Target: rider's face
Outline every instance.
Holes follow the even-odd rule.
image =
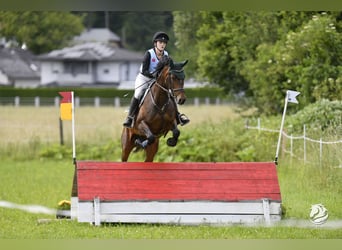
[[[156,44],[157,49],[160,51],[164,51],[165,47],[166,47],[167,43],[163,41],[157,41]]]

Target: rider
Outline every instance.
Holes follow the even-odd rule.
[[[165,32],[159,31],[154,34],[152,41],[154,47],[146,51],[138,74],[135,81],[135,90],[133,98],[132,98],[127,118],[123,124],[126,127],[132,127],[132,123],[138,107],[141,96],[142,96],[155,76],[153,74],[159,61],[164,55],[168,56],[168,53],[165,49],[166,45],[169,40],[169,36]],[[183,126],[190,121],[184,114],[180,114],[177,110],[177,122]]]

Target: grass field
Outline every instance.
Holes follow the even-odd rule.
[[[0,136],[2,144],[9,142],[16,143],[31,142],[37,140],[43,142],[58,143],[60,139],[59,134],[59,109],[52,107],[42,107],[38,108],[28,107],[22,107],[18,108],[10,106],[0,106]],[[76,138],[78,142],[93,143],[98,143],[102,141],[107,141],[119,138],[122,130],[122,124],[127,114],[125,108],[103,107],[99,108],[89,107],[81,107],[76,109],[75,114],[75,124]],[[197,107],[189,106],[180,107],[180,110],[191,118],[191,126],[196,126],[204,122],[209,122],[213,123],[221,121],[225,119],[230,119],[239,117],[230,106],[215,106],[215,108],[208,106],[201,106]],[[70,141],[71,135],[71,121],[63,121],[63,130],[65,139]],[[185,131],[190,127],[185,126],[181,129]]]
[[[5,107],[0,107],[0,148],[1,152],[0,171],[0,200],[8,201],[19,204],[37,204],[51,208],[56,208],[59,201],[65,199],[69,199],[72,185],[73,167],[71,158],[43,158],[36,155],[42,148],[48,148],[59,143],[58,116],[59,110],[55,108],[37,108],[27,107],[23,108]],[[0,239],[337,239],[342,238],[342,229],[305,228],[289,227],[258,227],[230,226],[225,227],[161,225],[107,224],[97,227],[84,223],[66,220],[53,220],[49,223],[37,223],[40,218],[54,219],[54,215],[34,214],[15,209],[0,208]],[[341,169],[331,168],[317,169],[316,165],[304,165],[298,161],[291,163],[286,158],[281,160],[278,173],[284,207],[286,211],[285,218],[296,218],[304,220],[308,220],[311,204],[322,203],[329,209],[329,220],[337,220],[342,219],[342,173]],[[86,107],[76,110],[76,139],[78,144],[107,144],[113,141],[118,141],[121,132],[122,122],[126,114],[124,108],[117,109],[111,108],[91,108]],[[191,118],[191,124],[180,128],[184,137],[192,133],[196,129],[204,127],[209,129],[216,126],[224,128],[231,128],[229,124],[243,124],[238,114],[230,106],[210,106],[192,107],[188,106],[180,109]],[[71,134],[71,122],[64,122],[65,143],[70,144]],[[211,139],[218,140],[225,136],[234,137],[231,131],[221,131],[217,138]],[[248,144],[256,143],[252,137]],[[258,132],[250,131],[251,135]],[[236,137],[244,136],[238,133]],[[114,156],[110,161],[118,157]]]

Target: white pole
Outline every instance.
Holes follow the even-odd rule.
[[[286,112],[288,100],[288,92],[286,92],[285,101],[285,102],[282,118],[281,125],[279,133],[277,148],[276,152],[275,161],[276,166],[278,163],[278,158],[280,146],[282,134],[284,123]]]
[[[289,138],[291,138],[290,143],[291,151],[290,149],[291,153],[291,165],[292,167],[293,155],[293,137],[291,133],[291,137]]]
[[[323,147],[322,138],[320,138],[320,156],[319,154],[320,160],[319,159],[320,164],[320,167],[322,167],[322,153]]]
[[[71,94],[72,104],[72,139],[73,155],[73,163],[76,164],[76,154],[75,137],[75,110],[74,97],[74,93],[72,90]]]
[[[306,126],[304,123],[303,128],[303,143],[304,157],[304,165],[306,162]]]

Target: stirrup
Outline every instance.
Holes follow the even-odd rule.
[[[190,119],[188,118],[187,117],[185,114],[179,114],[178,118],[179,116],[180,125],[183,126],[190,122]]]

